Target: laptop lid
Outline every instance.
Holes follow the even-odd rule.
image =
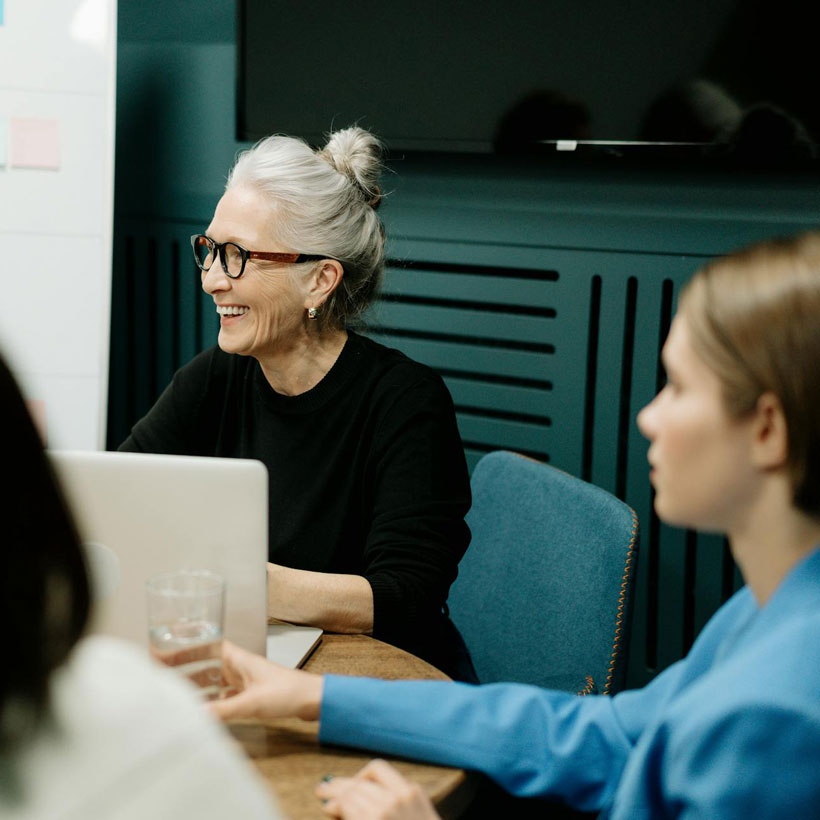
[[[266,653],[268,659],[287,667],[296,668],[303,666],[321,642],[323,633],[322,629],[316,627],[275,622],[267,625],[267,640]]]
[[[253,460],[124,453],[49,451],[49,455],[72,508],[88,557],[95,599],[91,630],[148,645],[145,581],[153,575],[185,568],[208,569],[226,578],[225,637],[249,650],[266,655],[267,633],[268,476],[264,464]]]

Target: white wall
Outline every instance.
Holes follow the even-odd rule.
[[[74,449],[103,449],[107,398],[113,204],[116,40],[116,0],[2,0],[0,19],[0,346],[28,397],[44,410],[49,446]]]

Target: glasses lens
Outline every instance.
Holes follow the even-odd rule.
[[[195,259],[198,266],[204,270],[209,270],[214,260],[214,245],[208,238],[203,235],[192,237],[192,245]]]
[[[243,256],[242,249],[236,244],[228,242],[222,246],[222,251],[224,255],[224,260],[227,267],[228,274],[233,277],[237,277],[241,275],[243,266]]]

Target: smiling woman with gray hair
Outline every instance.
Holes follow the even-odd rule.
[[[443,608],[470,536],[464,517],[470,505],[469,480],[450,395],[436,372],[353,331],[350,326],[376,298],[384,264],[384,229],[376,211],[380,201],[381,145],[372,134],[356,127],[333,133],[324,149],[316,152],[301,140],[279,136],[268,137],[238,157],[208,229],[191,240],[204,291],[212,297],[220,319],[218,346],[202,353],[179,371],[151,411],[133,429],[121,450],[250,458],[265,462],[270,475],[269,616],[280,620],[316,625],[333,632],[364,632],[412,651],[455,677],[471,679],[473,674],[463,644]]]

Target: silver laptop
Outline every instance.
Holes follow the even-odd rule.
[[[184,568],[208,569],[226,578],[225,637],[239,645],[292,667],[301,664],[320,640],[321,629],[283,625],[267,628],[268,478],[264,464],[253,460],[124,453],[52,451],[48,452],[72,509],[87,553],[95,600],[92,631],[115,635],[147,646],[146,579],[157,574]]]

